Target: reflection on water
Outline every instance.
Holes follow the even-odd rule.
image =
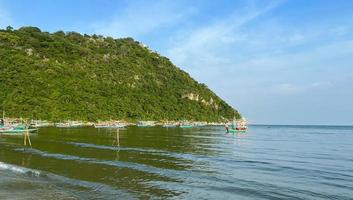
[[[44,128],[31,137],[33,148],[23,148],[23,136],[0,136],[0,199],[29,198],[49,199],[54,197],[58,199],[115,199],[119,197],[126,199],[142,198],[235,199],[350,199],[353,194],[353,161],[351,157],[353,137],[353,127],[295,126],[251,126],[247,134],[226,134],[222,127],[207,127],[188,129],[171,128],[167,129],[158,127],[148,128],[129,127],[120,131],[114,130],[87,128],[64,129],[52,128]]]

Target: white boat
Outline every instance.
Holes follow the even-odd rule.
[[[94,124],[94,127],[97,128],[123,128],[127,126],[124,124]]]
[[[30,127],[38,128],[43,127],[47,127],[51,125],[48,121],[44,120],[32,120],[30,124]]]
[[[162,127],[166,128],[170,128],[177,127],[177,125],[175,124],[163,124]]]
[[[84,123],[79,121],[69,121],[61,123],[56,123],[55,126],[59,128],[68,128],[83,127],[84,125]]]
[[[155,126],[155,121],[141,121],[137,123],[137,126],[140,127],[151,127]]]
[[[123,128],[127,126],[126,124],[120,121],[116,121],[110,120],[112,121],[107,121],[95,123],[93,126],[96,128]]]

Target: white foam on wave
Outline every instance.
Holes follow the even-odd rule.
[[[11,171],[15,173],[24,174],[30,174],[36,176],[40,176],[41,173],[39,171],[26,168],[13,165],[1,162],[0,163],[0,170],[7,170]]]
[[[117,196],[121,197],[124,199],[136,199],[133,195],[104,184],[93,182],[74,179],[69,178],[64,176],[57,175],[49,172],[44,171],[45,177],[47,181],[52,181],[60,186],[60,182],[69,185],[73,185],[91,189],[91,191],[80,192],[79,190],[73,192],[77,194],[83,195],[84,199],[89,199],[90,195],[99,195],[97,196],[103,195],[103,199],[116,199]],[[0,161],[0,170],[6,171],[10,171],[17,174],[28,174],[32,175],[39,177],[42,173],[39,171],[9,164]],[[96,192],[98,194],[92,194]],[[96,198],[91,198],[94,199]]]

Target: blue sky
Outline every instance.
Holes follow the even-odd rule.
[[[133,37],[168,57],[179,67],[186,71],[198,81],[206,84],[220,96],[237,109],[253,123],[288,124],[353,124],[353,1],[343,0],[284,0],[280,1],[260,0],[229,0],[219,1],[209,0],[147,1],[79,0],[73,1],[63,0],[59,1],[41,0],[0,0],[0,27],[12,26],[16,28],[29,25],[39,27],[43,30],[51,32],[60,30],[119,37]]]

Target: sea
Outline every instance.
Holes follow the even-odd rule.
[[[30,135],[32,147],[23,145],[23,135],[0,135],[0,199],[86,199],[225,199],[243,199],[247,200],[262,199],[324,199],[353,200],[353,126],[303,126],[251,125],[246,133],[226,133],[224,127],[208,126],[189,128],[137,127],[128,127],[124,129],[96,129],[92,127],[76,128],[42,128]]]

